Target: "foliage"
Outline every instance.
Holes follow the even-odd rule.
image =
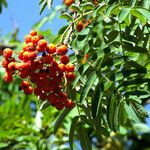
[[[0,14],[2,12],[2,8],[3,6],[7,8],[7,1],[5,0],[0,0]]]
[[[55,44],[67,44],[70,49],[70,54],[69,54],[71,62],[75,64],[76,68],[76,78],[72,85],[67,87],[67,91],[72,99],[76,103],[76,107],[70,111],[64,109],[62,112],[58,113],[49,106],[45,109],[40,111],[44,114],[42,127],[45,132],[46,129],[46,138],[39,130],[33,129],[35,115],[32,115],[33,111],[28,103],[24,112],[25,116],[21,116],[26,121],[29,126],[25,132],[23,123],[15,122],[15,123],[8,134],[12,135],[12,139],[7,139],[8,135],[2,134],[0,137],[4,143],[0,143],[1,147],[6,147],[12,145],[6,141],[10,141],[13,139],[19,143],[19,147],[32,141],[31,146],[36,147],[35,149],[42,149],[39,144],[39,148],[36,144],[41,142],[41,146],[46,145],[42,143],[54,132],[59,139],[69,137],[66,143],[60,140],[56,145],[66,145],[69,140],[70,149],[76,149],[74,142],[79,141],[83,150],[88,150],[98,147],[98,148],[111,149],[111,145],[115,149],[121,149],[125,148],[124,144],[128,145],[127,140],[132,141],[131,145],[133,145],[127,149],[136,149],[139,141],[147,141],[145,147],[150,147],[148,137],[149,133],[149,129],[142,124],[148,115],[142,105],[150,98],[150,73],[150,61],[149,63],[150,54],[149,50],[150,46],[150,38],[149,34],[150,30],[150,2],[146,0],[141,1],[135,0],[130,1],[128,0],[109,0],[105,1],[77,0],[72,5],[59,9],[54,9],[54,12],[61,12],[60,18],[65,18],[68,22],[68,24],[60,29],[56,38],[50,41]],[[22,95],[24,98],[17,103],[14,103],[17,99],[15,94],[11,101],[7,100],[10,98],[5,98],[6,102],[0,106],[2,109],[1,113],[5,112],[7,117],[11,109],[12,113],[22,114],[22,103],[26,100],[26,96]],[[46,6],[51,7],[53,1],[43,1],[45,0],[39,2],[41,9],[40,14],[44,10]],[[40,27],[49,20],[47,15],[34,27]],[[55,116],[58,116],[53,126],[47,125],[54,120]],[[8,111],[4,108],[11,107],[11,102],[13,102],[14,110],[9,108]],[[31,96],[27,101],[30,101],[37,98]],[[1,119],[4,120],[2,127],[3,129],[5,125],[5,117]],[[22,139],[19,139],[20,135],[24,135]],[[37,103],[38,99],[33,102]],[[142,134],[138,131],[142,130]],[[140,139],[136,137],[140,135]],[[38,109],[39,104],[36,104]],[[49,14],[52,15],[53,11]],[[23,147],[26,148],[27,144]],[[79,22],[81,23],[79,27]]]

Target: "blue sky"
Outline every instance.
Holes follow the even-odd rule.
[[[8,6],[7,8],[3,8],[2,14],[0,14],[0,35],[5,35],[8,33],[12,32],[15,26],[18,26],[19,28],[19,33],[18,38],[22,40],[23,40],[24,36],[24,35],[29,33],[33,25],[42,18],[46,15],[50,13],[50,11],[47,7],[42,14],[43,15],[39,15],[40,6],[38,5],[39,0],[14,0],[16,1],[11,0],[7,0],[8,4]],[[49,26],[55,34],[58,32],[58,29],[65,25],[65,21],[63,20],[58,19],[58,17],[56,17],[52,22],[48,24]],[[55,6],[61,4],[62,4],[62,0],[55,0],[53,6]]]

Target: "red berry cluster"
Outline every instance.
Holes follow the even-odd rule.
[[[74,65],[70,63],[69,62],[69,57],[65,54],[69,51],[68,50],[67,46],[62,44],[57,46],[53,44],[48,44],[47,42],[42,35],[38,35],[36,31],[32,30],[29,35],[25,35],[25,41],[22,49],[19,53],[18,55],[19,61],[18,61],[14,59],[16,58],[12,57],[13,51],[7,47],[3,52],[4,59],[2,61],[2,66],[5,68],[6,72],[4,79],[7,83],[9,83],[14,80],[13,79],[13,75],[17,73],[23,80],[19,87],[19,90],[23,90],[25,94],[32,94],[32,92],[42,100],[48,100],[48,102],[59,110],[63,109],[65,107],[69,108],[73,107],[74,103],[70,100],[69,100],[66,92],[64,91],[66,84],[72,82],[75,78],[74,69]]]

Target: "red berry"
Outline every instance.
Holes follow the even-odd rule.
[[[48,100],[50,104],[54,104],[58,103],[57,99],[58,101],[58,97],[53,93],[52,93],[48,95]]]
[[[13,71],[16,69],[16,63],[14,62],[10,62],[8,65],[8,69],[9,69]]]
[[[40,100],[44,101],[45,100],[47,99],[47,95],[45,93],[41,93],[39,96]]]
[[[32,36],[31,41],[32,41],[34,45],[38,45],[37,44],[40,39],[39,36],[35,35],[37,36]]]
[[[68,7],[74,3],[74,0],[64,0],[64,4]]]
[[[74,64],[67,64],[66,67],[66,71],[69,72],[74,72]]]
[[[30,83],[27,81],[22,81],[21,86],[21,87],[26,88],[30,86]]]
[[[68,51],[68,49],[66,45],[61,45],[57,47],[57,51],[58,55],[66,55],[66,54]]]
[[[52,44],[48,44],[46,51],[50,54],[54,54],[56,51],[56,45]]]
[[[5,48],[3,52],[4,59],[5,57],[7,59],[11,57],[13,53],[12,49],[9,48]]]
[[[59,103],[55,105],[56,109],[58,110],[62,110],[64,107],[64,105],[60,103]]]
[[[70,72],[67,74],[66,73],[66,77],[68,81],[72,81],[75,80],[75,76],[76,77],[74,73]]]
[[[31,42],[32,36],[30,35],[26,35],[25,38],[25,42],[27,43]]]
[[[66,65],[62,64],[58,64],[58,68],[59,66],[60,71],[65,72],[66,70]]]
[[[37,31],[33,30],[31,30],[30,33],[31,36],[36,36],[37,35]]]
[[[19,72],[19,76],[22,78],[27,78],[29,74],[28,70],[23,70]]]
[[[32,94],[33,90],[34,89],[30,86],[26,87],[28,88],[24,88],[24,93],[27,94]]]
[[[65,107],[70,108],[74,107],[74,103],[70,100],[67,100],[65,104]]]
[[[54,59],[52,55],[48,55],[48,54],[43,57],[43,62],[47,64],[50,64],[53,60]]]
[[[41,88],[37,87],[34,89],[34,93],[37,97],[38,96],[42,94],[42,92]]]
[[[6,59],[3,59],[1,63],[2,67],[7,68],[8,68],[8,63],[9,65],[10,61]]]
[[[77,30],[79,33],[82,29],[83,31],[84,25],[85,24],[81,21],[80,20],[77,24]]]
[[[24,50],[28,50],[33,51],[35,50],[35,47],[33,42],[29,42],[31,43],[27,43],[23,48]]]
[[[12,71],[6,70],[6,72],[4,76],[4,81],[8,83],[12,82],[13,80]]]
[[[47,43],[46,40],[42,39],[38,41],[38,46],[41,48],[46,48],[47,47]]]
[[[65,64],[69,63],[69,57],[65,55],[63,55],[63,57],[62,55],[60,59],[61,63]]]

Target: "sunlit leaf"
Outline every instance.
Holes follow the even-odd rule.
[[[129,15],[131,8],[130,7],[128,8],[129,7],[126,7],[122,8],[119,14],[118,19],[119,23],[122,23],[127,16]]]
[[[61,18],[65,19],[69,21],[73,21],[73,20],[72,16],[68,13],[64,13],[60,15],[60,19]]]
[[[84,11],[89,10],[93,10],[95,8],[93,4],[90,2],[86,2],[88,3],[83,4],[82,9]]]

